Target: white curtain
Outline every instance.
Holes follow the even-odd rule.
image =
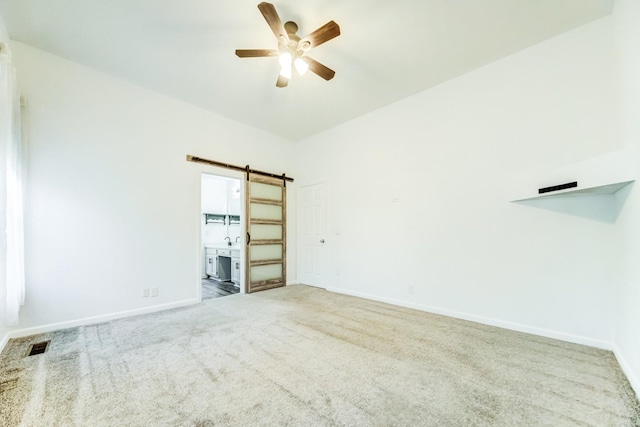
[[[5,289],[0,295],[4,296],[4,301],[0,301],[4,309],[4,325],[14,325],[18,323],[19,308],[24,304],[25,292],[24,245],[23,210],[23,157],[21,128],[20,99],[15,71],[11,64],[11,54],[4,45],[0,55],[0,99],[4,104],[1,109],[5,112],[0,119],[5,122],[1,127],[4,131],[3,137],[6,141],[6,164],[5,195],[4,206],[6,210],[4,229],[6,240],[6,276],[4,282]]]

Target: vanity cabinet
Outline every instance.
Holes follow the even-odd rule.
[[[232,256],[231,263],[231,279],[234,284],[239,285],[240,281],[240,252],[238,251],[232,251],[231,256]]]
[[[217,249],[211,249],[207,248],[205,254],[205,272],[207,276],[212,277],[218,277],[217,266],[218,265],[217,260]]]
[[[237,285],[240,283],[240,270],[241,266],[240,259],[240,250],[226,249],[211,247],[207,247],[205,251],[205,272],[206,276],[224,281],[230,281]]]

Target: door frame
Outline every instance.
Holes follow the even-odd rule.
[[[243,216],[247,214],[244,212],[245,200],[246,184],[243,173],[227,169],[210,166],[203,165],[198,174],[199,184],[198,183],[199,192],[197,214],[197,239],[196,239],[198,258],[196,267],[197,271],[196,295],[198,300],[202,303],[202,273],[204,266],[204,248],[202,238],[202,212],[200,212],[202,208],[202,185],[203,175],[208,175],[217,176],[223,178],[237,179],[240,183],[240,205],[242,209]],[[246,251],[246,238],[242,238],[241,245],[237,248],[240,252],[240,294],[246,293],[246,289],[244,267],[246,263],[245,255]],[[245,221],[241,221],[240,226],[241,236],[246,236],[246,226]]]

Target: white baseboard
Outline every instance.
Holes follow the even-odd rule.
[[[327,291],[339,293],[363,298],[431,313],[479,323],[511,330],[545,337],[598,348],[613,351],[613,344],[609,342],[594,339],[551,330],[533,327],[521,324],[509,322],[497,319],[474,315],[442,308],[419,304],[363,293],[337,288],[326,288]]]
[[[9,336],[9,332],[7,331],[1,339],[0,337],[0,354],[8,342],[10,338]]]
[[[191,299],[171,303],[147,307],[131,310],[84,318],[75,320],[43,325],[29,328],[10,330],[0,342],[0,352],[4,347],[10,338],[17,338],[59,330],[102,323],[117,319],[162,311],[200,303],[200,299]]]
[[[640,401],[640,377],[632,369],[627,360],[618,346],[614,344],[613,347],[613,352],[622,370],[626,376],[631,386]]]

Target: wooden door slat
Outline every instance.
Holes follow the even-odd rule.
[[[278,206],[282,206],[284,202],[277,200],[258,198],[251,198],[250,201],[251,203],[260,204],[273,205]]]
[[[283,225],[283,221],[281,220],[258,219],[253,218],[251,220],[252,224],[269,225]]]
[[[250,244],[253,245],[265,245],[280,244],[284,244],[283,241],[284,240],[276,239],[272,239],[268,240],[267,239],[263,240],[252,240]]]
[[[283,263],[283,259],[271,259],[269,260],[251,261],[250,265],[253,266],[272,265],[277,264],[281,264]]]

